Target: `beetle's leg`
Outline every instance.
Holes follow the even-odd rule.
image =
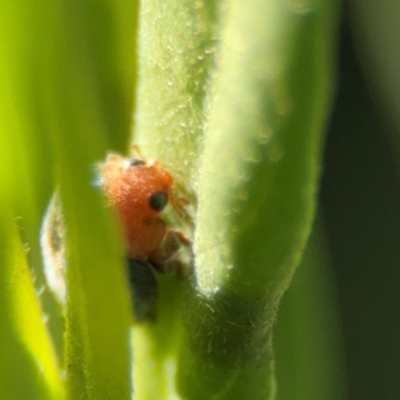
[[[172,230],[168,231],[164,240],[161,246],[150,255],[149,260],[158,272],[164,273],[175,272],[177,269],[178,260],[174,256],[179,249],[182,245],[190,247],[191,243],[189,239],[185,237],[181,231]]]

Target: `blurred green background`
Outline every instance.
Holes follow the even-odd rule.
[[[400,195],[398,157],[395,138],[399,133],[391,123],[393,119],[385,106],[385,99],[379,96],[379,82],[374,80],[374,72],[367,60],[375,54],[366,54],[363,42],[366,38],[357,22],[358,13],[346,8],[342,26],[337,94],[327,140],[325,163],[320,195],[320,209],[326,232],[328,250],[330,255],[337,287],[337,296],[344,348],[348,399],[400,399],[400,348],[399,344],[400,314],[399,284],[400,280],[400,248],[398,241],[400,234]],[[367,23],[372,35],[379,35],[379,29],[371,23]],[[388,23],[384,18],[379,22],[381,26]],[[384,47],[384,40],[375,39]],[[393,40],[396,41],[396,32],[392,32]],[[391,63],[399,62],[394,57]],[[388,76],[389,85],[392,77]],[[389,54],[393,49],[387,48]]]
[[[397,80],[400,75],[397,56],[400,33],[392,20],[398,18],[399,6],[392,2],[348,1],[343,11],[339,42],[337,92],[328,131],[319,199],[319,218],[302,263],[295,275],[291,286],[283,299],[275,332],[277,370],[280,400],[318,398],[318,391],[330,393],[329,399],[341,398],[355,400],[400,399],[400,351],[399,341],[400,319],[400,247],[398,243],[400,228],[399,141],[397,102],[400,96]],[[326,358],[332,364],[321,371],[320,359]],[[335,375],[337,383],[343,381],[343,387],[337,387],[331,379]],[[296,330],[297,338],[289,339],[291,329]],[[329,291],[324,300],[321,291]],[[288,377],[292,384],[285,387]],[[308,380],[311,374],[316,380]]]

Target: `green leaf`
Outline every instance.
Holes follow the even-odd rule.
[[[62,399],[63,389],[50,340],[44,322],[32,282],[32,278],[26,259],[26,255],[11,216],[5,204],[1,201],[0,220],[2,229],[0,233],[0,317],[2,322],[0,332],[0,389],[2,398],[11,400],[20,399]]]
[[[126,53],[119,54],[121,42],[110,40],[120,33],[119,20],[114,20],[115,15],[125,18],[130,17],[131,25],[122,24],[124,37],[133,38],[136,16],[135,3],[107,3],[93,4],[89,3],[67,4],[59,9],[54,9],[52,32],[63,44],[54,54],[61,62],[50,66],[51,80],[48,90],[48,113],[53,117],[50,132],[53,145],[53,152],[57,161],[57,175],[65,220],[67,255],[66,349],[67,397],[72,399],[81,398],[93,399],[104,398],[130,399],[131,389],[131,380],[129,331],[131,322],[130,307],[125,271],[122,265],[123,257],[122,240],[111,217],[104,208],[105,202],[99,190],[89,184],[94,179],[93,162],[104,157],[108,138],[129,131],[129,110],[132,105],[124,91],[132,95],[131,80],[122,79],[132,73]],[[109,111],[111,101],[125,106],[118,113]],[[121,80],[115,89],[124,89],[122,93],[115,91],[108,94],[117,78]],[[103,28],[108,41],[97,42],[103,37]],[[130,51],[134,56],[134,42],[132,41]],[[99,13],[99,18],[91,17]],[[124,63],[118,64],[120,58]]]
[[[67,275],[68,287],[65,342],[66,396],[73,399],[131,398],[131,363],[129,333],[131,322],[131,312],[123,260],[122,241],[99,190],[90,185],[94,178],[93,163],[104,158],[106,151],[111,147],[122,150],[129,134],[134,97],[135,77],[135,43],[137,12],[137,2],[125,1],[87,1],[72,3],[46,1],[39,4],[20,0],[0,7],[1,34],[4,39],[1,44],[0,77],[3,89],[0,96],[2,124],[1,146],[3,170],[10,172],[3,180],[3,196],[12,213],[22,217],[21,227],[27,222],[29,243],[37,251],[39,231],[38,227],[43,211],[43,197],[49,200],[51,191],[59,183],[65,218],[67,245]],[[43,398],[45,390],[32,388],[31,396],[36,399]]]
[[[337,1],[286,2],[253,0],[249,2],[232,1],[214,5],[207,3],[192,8],[184,1],[145,4],[142,13],[141,50],[141,81],[139,93],[137,140],[172,171],[185,192],[198,194],[198,212],[195,218],[194,265],[190,284],[186,280],[182,299],[179,280],[174,285],[161,277],[160,318],[156,326],[137,329],[136,348],[141,348],[140,366],[149,373],[136,373],[143,391],[138,392],[139,398],[146,398],[145,382],[159,380],[162,395],[167,396],[167,387],[185,398],[245,398],[262,399],[275,397],[274,368],[271,343],[271,333],[279,303],[301,258],[313,221],[324,132],[332,98],[333,64],[336,45]],[[175,339],[167,341],[161,334],[175,329]],[[203,74],[201,61],[207,53],[208,74]],[[172,302],[168,293],[175,288],[177,300]],[[181,312],[183,317],[179,325],[176,321]],[[149,397],[156,398],[153,392],[146,392]]]
[[[332,54],[334,50],[334,28],[336,24],[336,2],[306,2],[300,6],[274,1],[266,2],[256,0],[249,2],[232,2],[224,25],[218,71],[208,120],[199,190],[199,205],[195,242],[196,264],[193,292],[188,295],[189,304],[185,313],[186,337],[190,345],[182,353],[179,380],[182,392],[190,398],[210,397],[235,399],[246,395],[254,399],[274,398],[273,361],[270,345],[271,333],[280,300],[299,262],[309,234],[314,212],[324,131],[332,95]]]
[[[143,2],[140,15],[141,27],[139,37],[139,64],[140,80],[138,90],[138,105],[134,135],[134,140],[140,143],[145,155],[156,156],[171,172],[187,197],[192,195],[193,187],[197,181],[199,169],[198,158],[201,151],[206,110],[204,106],[214,65],[218,38],[217,29],[218,23],[217,18],[218,2],[208,1],[194,3],[189,0],[157,0],[150,2]]]

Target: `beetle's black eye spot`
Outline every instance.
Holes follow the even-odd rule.
[[[152,209],[156,211],[162,211],[166,206],[168,202],[168,196],[166,193],[162,192],[156,192],[151,195],[149,200],[149,204]]]
[[[131,159],[129,163],[129,166],[132,167],[142,166],[145,165],[145,162],[139,159]]]

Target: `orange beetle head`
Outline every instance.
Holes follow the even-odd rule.
[[[126,238],[130,257],[138,259],[144,259],[159,246],[165,234],[165,224],[159,217],[160,212],[165,208],[169,200],[173,183],[171,175],[156,162],[148,163],[138,159],[128,159],[116,154],[110,154],[104,163],[100,165],[99,171],[101,184],[110,204],[118,212]]]
[[[128,213],[133,212],[143,217],[155,217],[163,210],[168,203],[168,199],[173,185],[173,180],[170,174],[156,162],[149,164],[137,159],[128,159],[115,154],[110,154],[100,168],[101,183],[112,206],[116,207],[121,213]]]

